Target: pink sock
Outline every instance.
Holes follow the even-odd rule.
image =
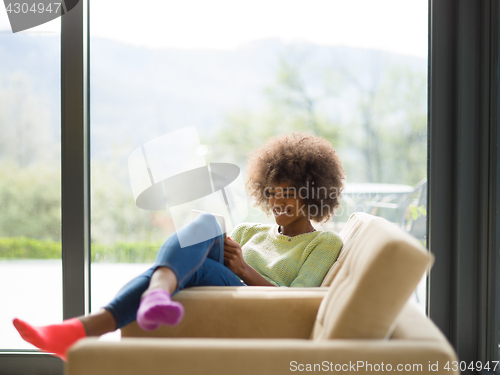
[[[86,333],[80,320],[76,318],[69,319],[60,324],[38,327],[34,327],[23,321],[16,318],[12,322],[24,340],[44,351],[55,353],[56,356],[66,361],[66,352],[78,339],[86,337]]]
[[[160,289],[156,289],[148,293],[141,301],[137,314],[137,322],[140,328],[146,331],[151,331],[156,329],[161,325],[177,325],[182,320],[184,313],[183,306],[178,302],[172,301],[168,292]]]

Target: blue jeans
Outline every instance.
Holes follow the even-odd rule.
[[[112,301],[105,307],[113,316],[117,324],[118,329],[136,320],[136,313],[139,307],[141,294],[149,287],[151,277],[156,268],[163,266],[170,268],[177,277],[178,285],[173,294],[184,288],[195,286],[241,286],[245,284],[230,270],[224,266],[224,255],[223,235],[215,217],[208,214],[202,214],[193,222],[170,236],[160,248],[153,266],[145,272],[132,280],[123,287]],[[207,240],[182,248],[179,242],[178,236],[193,236],[202,232]]]

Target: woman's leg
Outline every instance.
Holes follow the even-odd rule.
[[[117,328],[117,324],[112,314],[106,309],[102,308],[97,312],[91,314],[91,315],[79,317],[79,321],[80,320],[85,330],[86,336],[100,336],[107,333],[115,331]]]
[[[106,308],[90,315],[65,320],[60,324],[36,327],[19,319],[14,319],[13,324],[23,339],[40,349],[47,352],[53,353],[65,361],[67,351],[76,341],[87,336],[99,336],[106,333],[114,331],[118,328],[118,324],[117,317],[121,319],[123,315],[118,315],[112,310]],[[147,288],[153,270],[148,270],[128,283],[118,294],[124,300],[138,300],[134,311],[127,314],[127,310],[123,311],[126,320],[134,321],[141,294]]]
[[[159,249],[154,265],[147,271],[127,284],[105,308],[114,316],[118,329],[136,320],[143,329],[152,330],[160,324],[175,324],[177,319],[181,318],[182,313],[180,304],[171,301],[170,296],[181,290],[207,258],[215,260],[223,265],[223,239],[221,231],[214,216],[205,214],[200,216],[193,222],[170,236]],[[181,246],[179,237],[195,239],[200,234],[207,239],[186,247]],[[159,306],[160,312],[148,312],[149,308],[144,311],[145,305],[157,311]],[[160,310],[164,309],[170,310],[166,315]],[[160,322],[151,322],[157,320],[159,314]],[[163,322],[162,317],[166,318]]]
[[[183,288],[186,282],[204,262],[206,258],[212,259],[222,264],[224,259],[223,244],[223,235],[215,217],[209,214],[201,214],[197,219],[187,226],[179,230],[168,238],[159,250],[153,269],[159,269],[152,277],[152,283],[149,289],[158,288],[166,289],[171,289],[175,292]],[[180,243],[188,241],[188,238],[193,245],[182,247]],[[166,267],[169,271],[163,270],[162,267]]]
[[[58,356],[65,359],[66,350],[79,339],[86,336],[100,335],[120,328],[135,320],[142,295],[148,288],[153,277],[155,287],[173,294],[190,283],[196,282],[196,272],[207,258],[214,260],[218,263],[223,264],[223,240],[220,229],[213,215],[201,215],[194,222],[181,230],[184,236],[195,236],[201,232],[205,237],[213,235],[213,237],[185,248],[181,247],[176,233],[170,236],[160,249],[154,266],[128,283],[105,309],[85,317],[69,319],[60,324],[40,327],[34,327],[18,319],[14,319],[14,324],[23,338],[44,351],[53,352]],[[218,282],[227,283],[227,276]],[[226,284],[210,284],[214,285],[228,285]],[[158,268],[162,271],[155,272]],[[203,280],[207,280],[206,275]]]
[[[136,313],[140,302],[141,296],[148,287],[150,282],[151,277],[154,271],[153,269],[149,269],[144,272],[130,281],[120,289],[116,295],[110,303],[104,307],[105,311],[111,314],[115,323],[115,329],[118,329],[128,324],[136,319]]]
[[[199,286],[243,286],[245,285],[234,273],[221,263],[208,258],[200,267],[187,281],[184,286],[184,288]]]
[[[66,360],[66,352],[69,347],[78,340],[87,336],[98,336],[116,330],[116,323],[113,316],[109,311],[104,309],[85,317],[69,319],[60,324],[38,327],[34,327],[27,323],[18,319],[14,319],[14,325],[23,338],[35,346],[45,351],[54,353],[63,360]]]
[[[207,214],[199,216],[194,222],[178,231],[167,239],[158,254],[157,259],[153,267],[154,271],[148,288],[143,294],[136,318],[138,325],[145,330],[153,330],[162,325],[176,325],[183,319],[184,309],[180,302],[172,301],[171,296],[178,291],[184,288],[189,281],[206,260],[214,260],[223,264],[223,234],[214,216]]]
[[[23,321],[16,318],[13,322],[14,325],[23,339],[35,346],[44,351],[53,353],[57,356],[66,361],[66,353],[68,348],[77,341],[82,338],[87,337],[82,323],[78,318],[74,318],[66,320],[61,324],[49,325],[50,326],[35,327]]]

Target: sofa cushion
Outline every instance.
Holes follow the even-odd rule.
[[[361,227],[373,218],[373,216],[368,214],[360,213],[353,213],[341,231],[340,234],[343,244],[343,246],[338,256],[336,262],[332,266],[326,275],[321,285],[323,287],[330,286],[334,278],[335,278],[344,262],[352,246],[353,240]]]
[[[313,339],[353,338],[380,339],[388,337],[399,313],[415,289],[424,273],[432,262],[433,257],[415,238],[401,230],[400,228],[384,219],[365,214],[357,213],[354,217],[362,222],[349,244],[342,266],[333,280],[325,297],[320,306],[312,335]]]
[[[297,338],[308,339],[312,331],[319,306],[329,288],[283,288],[256,286],[243,286],[237,287],[219,286],[188,287],[174,295],[173,299],[183,304],[185,311],[184,319],[177,326],[163,326],[153,331],[144,331],[134,322],[122,328],[122,337],[203,337],[226,338]]]

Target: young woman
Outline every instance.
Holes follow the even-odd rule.
[[[276,225],[245,223],[238,225],[227,239],[223,236],[214,216],[207,214],[201,215],[193,222],[170,236],[160,248],[154,265],[147,271],[124,286],[113,300],[99,312],[87,316],[69,319],[60,324],[38,327],[34,327],[18,319],[14,319],[14,325],[24,339],[44,351],[51,352],[65,360],[68,348],[82,337],[97,336],[116,330],[135,320],[143,330],[153,330],[162,325],[176,325],[181,321],[184,311],[182,305],[170,298],[178,291],[191,286],[263,286],[310,287],[319,286],[331,266],[335,261],[342,246],[339,236],[332,231],[316,231],[310,221],[321,222],[329,220],[340,203],[340,195],[345,179],[345,174],[340,160],[330,143],[321,138],[301,133],[273,137],[261,148],[251,154],[247,168],[247,188],[256,205],[275,217]],[[193,236],[201,232],[210,239],[182,248],[178,236]]]

